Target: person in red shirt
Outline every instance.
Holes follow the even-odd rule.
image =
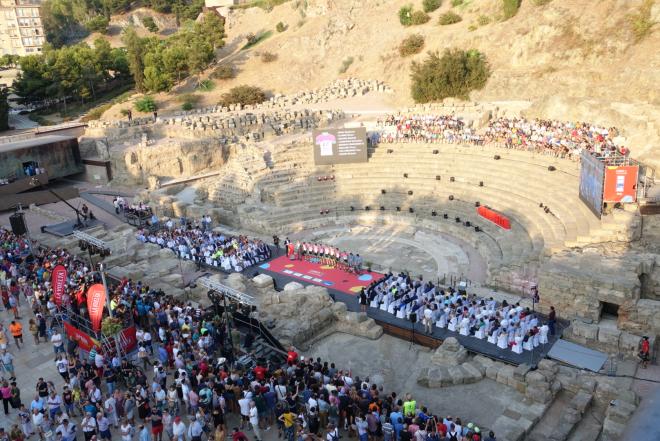
[[[232,441],[248,441],[248,439],[246,435],[236,427],[233,428],[232,437]]]
[[[641,343],[641,347],[639,355],[642,361],[642,368],[647,368],[650,357],[650,347],[649,338],[645,335]]]
[[[259,381],[265,380],[266,372],[267,374],[267,369],[263,366],[259,364],[257,364],[257,365],[253,370],[256,379]]]
[[[437,431],[440,435],[441,438],[445,438],[447,433],[447,426],[441,421],[443,420],[439,420],[436,425]]]
[[[297,361],[298,357],[298,354],[293,346],[291,346],[287,354],[287,364],[290,366],[294,365]]]

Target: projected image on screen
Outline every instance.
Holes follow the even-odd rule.
[[[601,218],[603,200],[604,174],[604,164],[587,152],[583,151],[581,157],[581,167],[580,176],[579,195],[580,199],[592,210],[597,217]]]

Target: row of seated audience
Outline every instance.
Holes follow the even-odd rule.
[[[232,236],[210,230],[205,230],[187,223],[185,227],[169,227],[155,231],[149,231],[145,229],[138,229],[136,236],[139,241],[158,245],[162,248],[167,248],[171,250],[180,258],[195,261],[199,266],[203,264],[221,269],[228,272],[240,272],[244,269],[270,258],[271,250],[266,243],[260,240],[249,239],[245,236]]]
[[[522,353],[523,349],[530,350],[539,345],[548,343],[548,334],[551,330],[549,324],[541,324],[537,315],[530,310],[519,305],[510,305],[505,301],[498,303],[492,297],[487,299],[457,291],[452,288],[442,289],[431,282],[415,281],[405,274],[394,275],[390,273],[381,279],[372,283],[366,290],[369,306],[380,309],[403,319],[409,319],[413,313],[424,323],[426,332],[431,333],[434,326],[464,335],[486,340],[502,349],[510,348],[517,353]]]
[[[481,133],[466,125],[463,120],[455,115],[417,114],[399,114],[389,116],[377,124],[383,129],[378,141],[386,143],[413,142],[434,143],[462,143],[478,145],[489,145],[529,151],[577,160],[582,150],[586,150],[599,156],[608,157],[615,155],[626,155],[630,152],[625,147],[616,145],[614,139],[619,133],[615,127],[607,128],[583,122],[569,122],[538,119],[530,120],[523,118],[498,118],[490,121],[487,128]]]

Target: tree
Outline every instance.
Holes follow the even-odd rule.
[[[490,74],[490,68],[484,55],[475,50],[466,51],[456,49],[445,51],[441,58],[437,52],[430,53],[423,63],[413,62],[411,76],[412,80],[411,91],[413,99],[417,102],[422,103],[441,100],[448,97],[468,98],[470,91],[483,88]]]
[[[4,131],[9,129],[9,122],[8,117],[9,117],[8,88],[0,88],[0,131]]]
[[[133,27],[126,27],[122,36],[122,41],[125,46],[129,68],[134,80],[136,88],[139,92],[145,92],[145,75],[144,73],[145,41],[138,36]]]
[[[251,105],[260,103],[266,100],[266,94],[261,88],[254,86],[242,85],[233,88],[222,96],[220,103],[223,106],[227,107],[230,105],[239,103],[243,105]]]
[[[85,22],[85,28],[90,32],[98,32],[104,34],[108,32],[109,19],[103,15],[96,15],[90,19]]]
[[[204,14],[201,21],[195,24],[195,32],[203,36],[207,43],[211,45],[213,51],[224,46],[224,20],[214,12],[209,12]]]

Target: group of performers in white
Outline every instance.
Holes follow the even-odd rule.
[[[298,241],[294,243],[286,239],[285,246],[287,256],[299,260],[304,260],[334,267],[341,270],[349,272],[360,273],[363,265],[363,260],[360,255],[323,244]]]

